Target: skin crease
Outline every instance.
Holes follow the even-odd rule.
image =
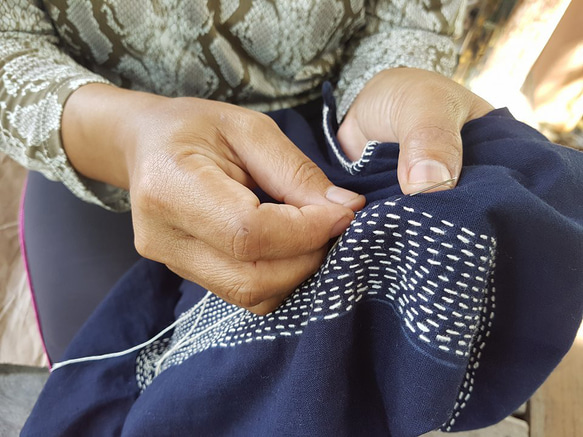
[[[365,201],[363,196],[334,186],[319,169],[287,139],[271,119],[260,113],[225,103],[187,97],[169,98],[98,84],[88,84],[75,91],[66,102],[62,122],[62,138],[67,155],[77,171],[87,177],[127,189],[131,196],[136,249],[142,256],[165,264],[175,273],[208,289],[227,301],[263,315],[271,312],[302,282],[317,270],[327,252],[330,238],[341,235]],[[368,83],[356,99],[340,127],[339,140],[350,159],[358,160],[367,140],[401,141],[398,175],[403,192],[410,193],[443,176],[430,164],[429,171],[410,171],[412,165],[429,159],[443,162],[453,176],[461,170],[461,141],[458,133],[465,122],[485,114],[493,107],[447,78],[426,71],[402,68],[381,72]],[[282,204],[261,204],[251,190],[258,185]]]

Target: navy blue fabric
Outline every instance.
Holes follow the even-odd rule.
[[[295,110],[270,113],[283,131],[339,185],[367,194],[367,205],[329,254],[321,269],[300,287],[273,313],[262,318],[229,305],[192,283],[180,279],[157,263],[142,259],[120,281],[68,348],[66,359],[117,351],[143,342],[183,315],[172,336],[123,357],[68,366],[53,371],[24,429],[23,436],[82,435],[172,436],[187,435],[335,435],[340,436],[369,435],[415,436],[437,428],[454,431],[483,427],[501,420],[529,398],[569,349],[583,314],[583,154],[549,143],[542,135],[512,118],[506,110],[497,110],[463,127],[464,167],[457,189],[403,197],[396,180],[397,144],[370,144],[360,163],[349,163],[336,149],[334,109],[328,89],[324,100],[328,117],[324,132],[315,129]]]

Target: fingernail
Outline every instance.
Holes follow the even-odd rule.
[[[360,197],[360,195],[356,193],[346,189],[335,186],[331,186],[326,193],[326,198],[331,202],[346,206],[350,204],[354,201]]]
[[[443,164],[434,160],[423,160],[417,162],[410,170],[408,183],[411,185],[415,185],[420,187],[445,181],[452,178],[449,169]]]
[[[330,234],[330,238],[334,238],[337,237],[345,231],[349,226],[352,220],[352,218],[348,216],[344,216],[336,223],[332,230]]]

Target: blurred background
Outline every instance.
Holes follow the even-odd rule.
[[[453,78],[497,107],[508,107],[515,117],[540,130],[552,140],[561,144],[583,149],[582,127],[583,105],[583,0],[471,0],[469,6],[463,34],[459,39],[459,65]]]

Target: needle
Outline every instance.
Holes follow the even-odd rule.
[[[443,181],[425,188],[419,191],[409,194],[409,197],[415,196],[415,195],[423,193],[438,187],[448,184],[457,180],[457,177],[453,177],[453,178]]]
[[[441,186],[448,184],[457,180],[457,177],[453,177],[453,178],[446,180],[430,186],[418,191],[408,195],[410,197],[420,194]],[[337,247],[341,239],[342,238],[338,237],[329,250],[328,253],[329,254]]]

